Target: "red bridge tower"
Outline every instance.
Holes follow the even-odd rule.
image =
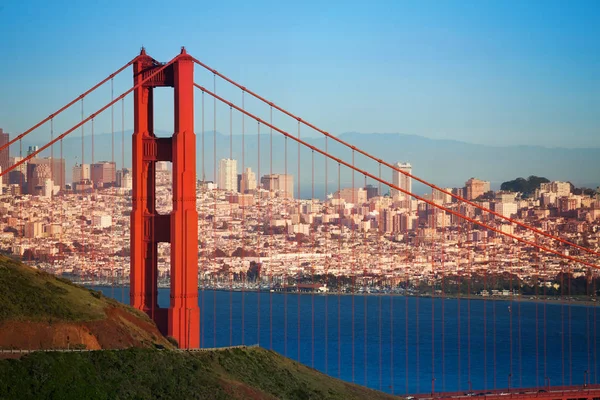
[[[133,186],[131,222],[131,239],[130,302],[132,306],[144,311],[155,321],[162,333],[176,339],[181,348],[199,348],[198,265],[198,214],[196,208],[196,139],[194,131],[194,60],[182,48],[181,54],[168,67],[134,91],[133,172]],[[155,87],[174,87],[174,136],[160,139],[154,135],[153,112],[153,91]],[[155,206],[155,166],[157,161],[171,161],[173,173],[173,210],[168,216],[157,213]],[[159,308],[157,298],[157,245],[161,242],[171,243],[171,274],[170,305],[168,309]],[[162,65],[142,51],[133,64],[135,85]]]

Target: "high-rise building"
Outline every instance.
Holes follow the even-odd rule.
[[[15,156],[9,158],[9,166],[12,166],[23,160],[24,157]],[[23,175],[26,175],[27,167],[28,162],[25,162],[14,169],[12,170],[15,171],[19,171],[23,173]]]
[[[367,191],[363,188],[344,188],[334,194],[333,198],[338,199],[338,198],[343,199],[346,203],[359,204],[363,204],[367,202]]]
[[[289,174],[271,174],[269,175],[264,175],[261,179],[261,186],[266,190],[276,192],[280,192],[284,196],[290,198],[294,198],[294,192],[293,175]]]
[[[465,183],[466,199],[469,200],[473,200],[490,191],[490,181],[483,181],[475,178],[471,178]]]
[[[244,193],[249,192],[255,190],[257,186],[257,182],[255,173],[248,167],[241,176],[240,185],[239,189],[240,193]]]
[[[394,170],[392,172],[392,183],[402,189],[408,191],[406,192],[412,193],[412,180],[413,179],[398,171]],[[395,200],[408,200],[410,197],[397,190],[392,188],[390,191],[391,197]],[[412,167],[410,163],[403,163],[399,162],[395,164],[396,168],[409,174],[412,174]]]
[[[463,188],[453,188],[451,192],[452,192],[452,194],[456,195],[456,196],[464,198],[466,196],[465,192],[466,193],[464,186]],[[453,201],[455,202],[459,201],[454,198],[453,197]]]
[[[49,164],[43,163],[28,163],[28,188],[27,193],[33,195],[42,195],[47,180],[51,180],[51,169]]]
[[[39,146],[37,146],[33,145],[35,146],[30,146],[28,147],[27,156],[28,156],[35,152],[39,150]]]
[[[90,173],[91,179],[95,186],[100,187],[113,184],[116,182],[116,163],[114,162],[103,161],[96,163],[92,164]]]
[[[504,192],[500,191],[495,193],[495,201],[499,203],[514,203],[515,201],[516,193],[512,192]]]
[[[89,180],[90,178],[90,165],[88,164],[77,164],[73,167],[72,172],[72,182],[75,183],[79,183],[82,181]]]
[[[219,165],[218,187],[223,190],[230,191],[237,191],[237,160],[231,159],[221,159]]]
[[[370,185],[366,185],[365,189],[367,194],[367,200],[369,200],[374,197],[376,197],[380,194],[379,193],[378,187],[374,186],[369,184]]]
[[[554,181],[546,183],[541,183],[539,188],[540,193],[555,193],[559,197],[568,196],[571,192],[571,185],[569,182]]]
[[[242,193],[242,174],[237,174],[236,185],[237,191],[241,193]]]
[[[0,152],[0,167],[2,171],[6,171],[10,166],[10,145]],[[0,148],[10,142],[9,134],[4,132],[0,127]],[[3,176],[0,176],[0,185],[8,183],[8,178],[4,178]]]
[[[452,201],[452,196],[443,192],[438,190],[434,190],[433,193],[432,200],[437,203],[440,204],[444,204],[451,203]],[[447,192],[451,192],[453,188],[445,188],[443,189]]]
[[[38,238],[43,236],[43,224],[40,222],[35,221],[33,222],[26,222],[24,228],[24,233],[25,237],[30,238]]]
[[[55,185],[59,186],[59,190],[63,190],[65,187],[65,160],[63,159],[46,157],[48,158],[34,158],[30,159],[27,165],[27,172],[26,177],[28,194],[36,194],[36,188],[43,188],[46,179],[51,179]]]
[[[27,161],[14,169],[8,173],[8,179],[4,179],[5,185],[7,181],[9,185],[18,185],[21,191],[24,192],[26,185]],[[9,164],[11,167],[23,159],[23,157],[10,157]]]
[[[123,168],[122,170],[117,171],[116,176],[116,183],[117,187],[123,188],[126,189],[132,189],[132,177],[131,170],[127,168]]]

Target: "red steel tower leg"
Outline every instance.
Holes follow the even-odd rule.
[[[144,311],[154,319],[157,308],[156,290],[157,284],[156,278],[157,264],[156,251],[157,243],[153,241],[153,221],[152,216],[156,214],[155,207],[155,168],[154,163],[145,157],[144,142],[154,138],[153,129],[153,87],[144,85],[134,91],[134,128],[132,148],[132,166],[133,174],[132,197],[131,230],[130,246],[131,250],[130,289],[130,304],[134,307]],[[153,60],[142,51],[134,64],[134,84],[143,79],[143,72],[153,67]]]
[[[176,339],[181,348],[199,348],[198,265],[198,214],[196,208],[196,142],[194,130],[194,108],[193,59],[182,50],[182,54],[161,74],[134,91],[133,186],[131,222],[131,244],[130,301],[131,305],[147,313],[156,323],[161,332]],[[172,138],[157,138],[153,131],[153,88],[161,86],[174,86],[175,132]],[[159,215],[155,208],[155,165],[157,161],[173,161],[173,210],[170,215]],[[171,296],[169,309],[159,308],[157,298],[157,247],[160,242],[171,242]],[[138,82],[160,65],[143,51],[134,63],[134,83]]]
[[[198,215],[196,207],[196,137],[194,131],[194,60],[182,50],[182,54],[174,65],[175,132],[172,145],[173,157],[173,209],[171,217],[171,300],[169,312],[169,334],[177,339],[182,348],[198,348],[200,333],[198,298]]]

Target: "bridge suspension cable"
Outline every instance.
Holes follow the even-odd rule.
[[[485,223],[466,216],[449,208],[445,207],[423,197],[408,191],[398,186],[384,180],[339,158],[328,153],[317,147],[310,144],[279,128],[263,120],[249,112],[198,84],[194,82],[194,86],[223,103],[267,126],[302,145],[315,151],[334,161],[381,183],[389,187],[446,212],[504,236],[509,237],[522,243],[539,249],[558,256],[564,259],[579,263],[592,268],[600,270],[600,266],[576,257],[570,256],[542,245],[530,241],[500,230]],[[578,245],[571,244],[573,247]]]
[[[417,181],[431,188],[451,197],[511,223],[538,234],[585,252],[598,256],[600,256],[600,252],[576,244],[538,229],[496,212],[488,208],[445,190],[431,183],[409,173],[361,149],[354,146],[347,142],[308,122],[250,90],[233,80],[215,70],[197,59],[193,58],[194,62],[233,85],[243,90],[257,99],[267,104],[286,115],[296,120],[300,123],[332,139],[346,147],[353,150],[364,156],[408,177]]]
[[[86,118],[83,119],[78,123],[38,149],[33,151],[16,163],[4,170],[0,172],[0,176],[2,176],[17,168],[31,159],[35,157],[40,153],[56,143],[86,123],[94,119],[95,117],[103,112],[120,100],[124,98],[130,93],[150,80],[157,75],[174,62],[181,56],[179,55],[159,67],[141,81],[93,113]]]
[[[41,126],[47,122],[53,119],[79,101],[84,99],[88,95],[107,82],[115,77],[134,63],[136,57],[118,69],[113,73],[73,100],[61,108],[44,119],[0,147],[0,152],[23,138],[33,131]]]

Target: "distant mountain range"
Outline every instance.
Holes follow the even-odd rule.
[[[489,146],[450,140],[442,140],[407,134],[343,133],[339,138],[390,163],[399,161],[412,163],[413,174],[442,187],[462,187],[467,179],[473,177],[491,181],[492,189],[499,189],[502,182],[532,175],[544,176],[551,180],[571,181],[575,186],[596,187],[600,185],[600,148],[549,148],[541,146]],[[202,179],[203,170],[206,181],[214,178],[214,140],[216,136],[216,159],[232,157],[238,160],[238,172],[242,173],[242,164],[258,172],[258,138],[256,134],[245,134],[245,149],[242,162],[242,136],[238,134],[231,136],[207,131],[204,135],[204,163],[202,159],[202,134],[197,132],[197,151],[198,179]],[[260,175],[286,172],[286,139],[274,131],[271,145],[270,135],[266,133],[260,135]],[[310,196],[312,177],[312,151],[303,147],[300,152],[300,177],[303,197]],[[324,150],[326,145],[330,153],[352,164],[352,151],[331,139],[307,137],[306,142]],[[69,181],[72,166],[81,160],[81,137],[74,136],[64,139],[63,152],[67,161],[67,181]],[[95,148],[94,161],[112,160],[112,140],[110,134],[97,134],[94,140]],[[316,196],[321,197],[325,188],[325,162],[323,156],[315,153],[314,175]],[[291,139],[287,139],[287,172],[298,177],[298,144]],[[337,190],[338,167],[336,162],[330,161],[327,165],[328,193]],[[380,172],[377,163],[355,154],[355,165],[375,175]],[[125,166],[131,166],[131,130],[125,133]],[[115,160],[120,169],[121,163],[121,133],[116,133],[115,138]],[[346,167],[340,167],[341,186],[352,185],[352,176]],[[417,193],[427,193],[427,188],[415,182],[412,189]],[[383,167],[381,178],[391,181],[392,171]],[[85,164],[92,161],[91,147],[86,144]],[[355,172],[355,186],[364,185],[364,177]],[[85,141],[90,141],[92,137],[86,136]],[[58,145],[54,151],[57,157]],[[159,132],[158,136],[168,136]],[[372,185],[377,182],[368,180]]]

